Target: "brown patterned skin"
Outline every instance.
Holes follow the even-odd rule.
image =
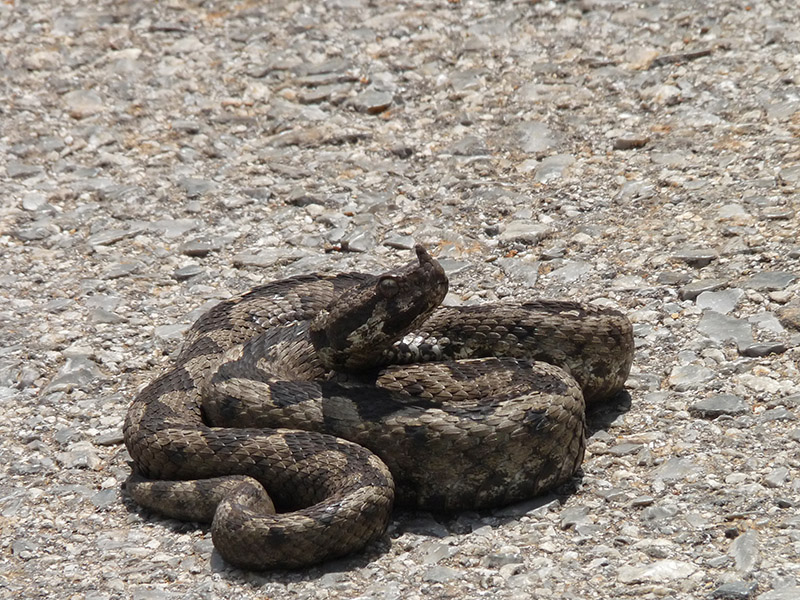
[[[447,280],[439,264],[418,246],[416,262],[388,274],[309,275],[271,283],[215,306],[192,326],[176,365],[144,389],[131,404],[124,427],[125,441],[136,468],[126,487],[136,502],[164,515],[186,520],[211,521],[214,544],[226,561],[244,568],[259,569],[306,566],[358,550],[384,533],[395,496],[402,505],[432,510],[494,507],[532,497],[569,479],[580,465],[584,450],[584,403],[606,398],[621,390],[633,360],[631,323],[619,313],[569,302],[541,301],[518,305],[437,308],[447,291]]]

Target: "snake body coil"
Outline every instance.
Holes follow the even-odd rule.
[[[260,569],[308,565],[358,550],[384,533],[393,503],[431,510],[478,509],[527,499],[567,480],[581,464],[584,451],[584,405],[618,393],[629,373],[633,354],[632,325],[619,312],[568,302],[552,301],[460,307],[439,307],[448,289],[443,268],[419,246],[416,262],[381,276],[356,273],[306,275],[270,283],[215,306],[192,326],[175,365],[137,394],[124,424],[124,439],[135,466],[126,488],[137,503],[172,518],[211,522],[213,542],[226,561],[244,568]]]

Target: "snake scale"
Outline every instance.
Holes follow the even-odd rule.
[[[569,479],[580,466],[584,452],[584,405],[613,396],[623,387],[633,361],[632,324],[619,312],[568,301],[534,301],[526,303],[452,307],[440,306],[449,286],[441,265],[418,245],[414,262],[381,275],[357,273],[303,275],[269,283],[216,305],[191,327],[175,364],[146,387],[133,400],[124,423],[124,437],[134,468],[125,488],[137,504],[169,517],[211,523],[213,543],[224,559],[235,566],[251,569],[302,567],[359,550],[385,533],[394,501],[403,506],[438,511],[488,508],[531,498]]]

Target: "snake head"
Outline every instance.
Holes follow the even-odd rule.
[[[356,371],[381,365],[383,351],[422,323],[444,299],[448,289],[448,280],[442,267],[420,244],[415,249],[417,260],[405,266],[374,277],[346,291],[336,299],[311,322],[309,333],[312,342],[323,365],[330,369]]]

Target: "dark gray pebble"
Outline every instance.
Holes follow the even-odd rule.
[[[771,354],[781,354],[787,351],[787,346],[780,342],[772,342],[774,343],[754,344],[746,347],[740,350],[740,354],[743,356],[752,357],[762,357]]]
[[[723,600],[747,600],[753,597],[756,592],[758,587],[756,582],[732,581],[724,584],[720,586],[712,592],[711,596],[716,599]]]
[[[693,300],[702,292],[718,290],[728,285],[728,281],[718,279],[696,280],[680,289],[680,298],[687,300]]]

